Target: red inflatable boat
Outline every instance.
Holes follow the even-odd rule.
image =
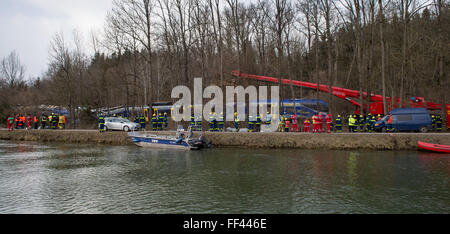
[[[450,145],[439,145],[422,142],[419,141],[418,144],[418,148],[423,150],[440,153],[446,153],[450,154]]]

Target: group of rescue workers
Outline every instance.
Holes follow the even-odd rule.
[[[29,130],[36,129],[65,129],[66,125],[66,117],[63,115],[58,115],[53,113],[50,115],[43,114],[39,117],[38,115],[24,115],[20,114],[14,115],[9,116],[7,120],[7,125],[8,131],[12,131],[15,129],[24,129]]]
[[[342,133],[344,130],[344,126],[348,126],[348,132],[352,133],[361,132],[376,132],[375,128],[375,124],[382,119],[382,115],[374,115],[370,114],[366,115],[350,115],[345,119],[339,114],[334,120],[331,114],[318,113],[310,119],[308,117],[303,123],[303,132],[322,133],[333,133],[331,132]],[[278,129],[279,132],[300,132],[299,124],[299,120],[296,115],[288,115],[286,114],[281,116]],[[272,116],[267,112],[266,121],[262,120],[260,115],[253,116],[249,115],[247,120],[248,124],[247,132],[261,132],[261,124],[271,124]],[[225,124],[223,114],[210,113],[208,117],[209,128],[208,131],[213,132],[223,132]],[[197,117],[193,115],[191,117],[190,126],[193,131],[202,131],[203,122],[201,117]],[[433,122],[432,127],[434,131],[442,131],[442,119],[440,115],[431,115]],[[396,131],[392,124],[393,120],[393,116],[389,115],[386,120],[386,132],[394,132]],[[242,121],[238,117],[237,113],[234,114],[234,123],[235,131],[239,132],[241,128],[240,126]]]
[[[344,121],[340,114],[333,120],[332,114],[325,115],[319,112],[310,119],[306,119],[303,123],[303,132],[322,133],[343,132]],[[374,126],[377,121],[381,119],[381,116],[373,116],[369,114],[367,117],[362,116],[350,115],[347,122],[349,128],[349,132],[358,132],[358,126],[361,132],[374,132]],[[278,132],[300,132],[300,130],[298,119],[296,115],[285,115],[280,116],[280,120],[278,128]],[[247,120],[248,124],[248,132],[260,132],[262,124],[270,125],[272,121],[272,116],[268,112],[264,122],[259,114],[255,116],[250,115]],[[215,113],[209,113],[209,131],[214,132],[220,132],[224,131],[224,121],[223,114],[218,115]],[[195,131],[202,131],[202,118],[197,118],[193,115],[191,116],[190,127]],[[241,128],[240,125],[241,121],[235,112],[234,123],[235,131],[239,132]]]
[[[438,114],[439,115],[431,115],[432,121],[432,126],[433,130],[435,130],[439,132],[443,130],[443,121],[442,117]]]
[[[167,113],[160,113],[156,114],[155,112],[152,117],[152,130],[155,131],[163,131],[167,129],[168,127],[168,120]],[[141,129],[145,129],[145,119],[142,115],[140,118],[140,121]],[[137,123],[136,121],[138,120],[135,120],[136,124]]]
[[[349,115],[346,122],[339,114],[334,120],[331,114],[326,114],[318,113],[311,118],[311,120],[307,118],[303,123],[303,132],[322,133],[330,133],[334,132],[339,133],[343,132],[344,125],[348,126],[348,132],[354,133],[357,132],[375,132],[375,123],[381,119],[382,115]],[[66,125],[66,118],[63,114],[58,115],[54,113],[50,115],[43,114],[39,117],[38,115],[12,115],[7,118],[7,127],[10,132],[16,129],[65,129]],[[285,115],[280,116],[278,132],[300,132],[297,115]],[[248,124],[248,132],[260,132],[262,124],[270,125],[272,120],[270,113],[267,113],[266,120],[262,120],[261,115],[249,116],[247,120]],[[223,114],[210,113],[208,121],[209,125],[208,131],[213,132],[221,132],[225,131],[225,123]],[[168,120],[167,113],[155,113],[151,119],[152,131],[163,131],[168,129]],[[193,131],[203,131],[203,118],[191,115],[190,126]],[[431,115],[432,121],[432,127],[434,131],[442,131],[442,125],[443,121],[441,115]],[[139,125],[142,130],[146,129],[146,116],[137,114],[133,121]],[[235,131],[239,132],[241,128],[241,121],[238,117],[237,112],[234,115],[234,125]],[[392,123],[392,116],[388,116],[386,132],[395,132]],[[105,118],[100,115],[99,120],[100,131],[104,130]],[[124,117],[114,115],[114,117]]]

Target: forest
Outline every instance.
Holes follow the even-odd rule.
[[[86,35],[74,30],[70,37],[60,32],[55,32],[50,43],[48,71],[38,77],[25,81],[25,69],[15,51],[1,60],[0,75],[0,120],[6,120],[8,114],[26,112],[26,108],[50,105],[65,107],[74,118],[81,118],[92,109],[119,106],[142,106],[161,101],[171,101],[172,88],[179,85],[192,86],[194,78],[202,76],[204,85],[215,85],[222,87],[233,85],[265,85],[237,79],[230,74],[234,69],[241,72],[318,83],[393,97],[399,97],[401,102],[408,102],[409,98],[418,96],[437,103],[449,103],[450,4],[447,0],[200,0],[114,0],[101,32]],[[347,103],[330,95],[309,90],[282,86],[281,91],[282,98],[315,98],[324,100],[330,105],[331,113],[348,113],[355,109]],[[361,104],[367,101],[360,99]]]

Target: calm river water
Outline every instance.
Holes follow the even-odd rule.
[[[0,213],[127,213],[163,214],[168,213],[184,214],[211,213],[240,214],[255,213],[286,214],[406,213],[450,213],[449,156],[408,151],[404,152],[270,150],[228,149],[214,149],[200,152],[168,151],[158,151],[132,147],[78,145],[62,145],[31,143],[21,143],[0,141]]]

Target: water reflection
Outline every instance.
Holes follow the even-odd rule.
[[[449,157],[437,157],[414,152],[374,152],[278,150],[216,149],[198,152],[184,151],[151,150],[134,147],[104,147],[85,145],[44,145],[21,143],[0,142],[0,213],[448,213],[449,191],[448,187]]]
[[[357,178],[357,155],[359,154],[352,152],[348,158],[348,170],[349,184],[351,185],[355,185]]]

